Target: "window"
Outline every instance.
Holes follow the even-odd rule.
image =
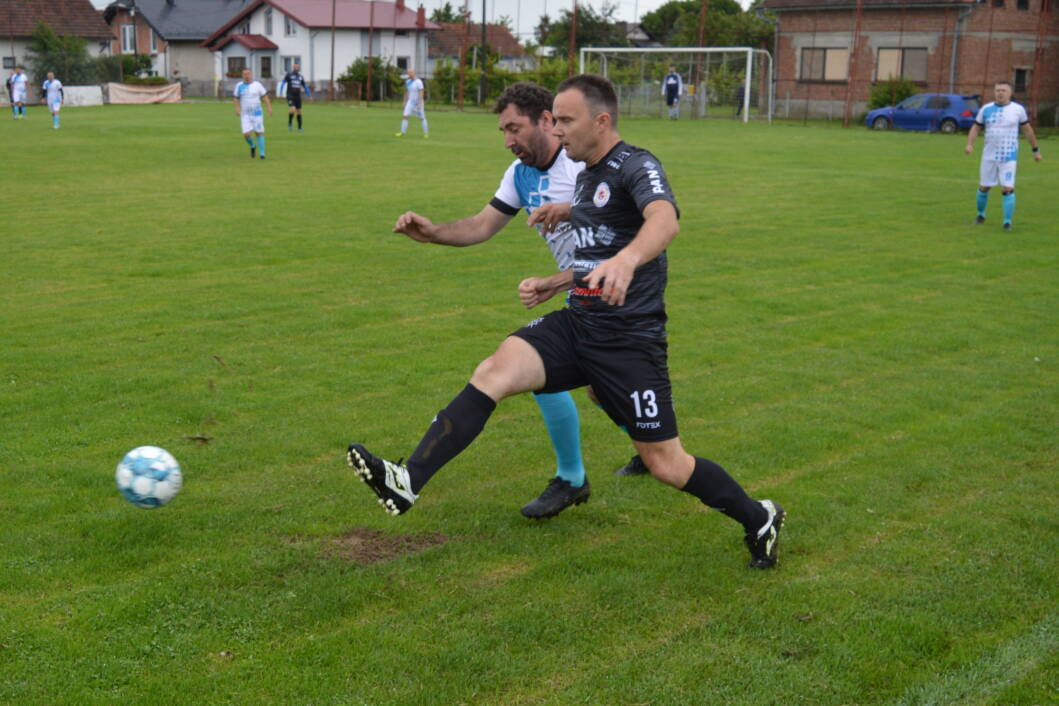
[[[921,95],[913,96],[900,103],[896,108],[900,110],[922,110],[926,108],[927,100],[927,96]]]
[[[272,78],[272,57],[264,56],[260,58],[260,78]]]
[[[1017,9],[1023,11],[1029,10],[1029,0],[1017,0]]]
[[[251,33],[250,25],[250,21],[249,20],[239,25],[234,34],[242,34],[246,35]]]
[[[943,110],[949,108],[950,104],[950,99],[945,96],[933,96],[928,99],[927,109],[938,109]]]
[[[268,8],[265,12],[265,33],[267,36],[271,36],[273,32],[273,12],[271,8]]]
[[[153,29],[150,32],[150,50],[152,54],[156,54],[158,51],[158,36]]]
[[[230,77],[234,77],[241,76],[243,70],[247,68],[246,63],[246,57],[228,57],[227,62],[227,75]]]
[[[1003,8],[1005,3],[1004,0],[993,0],[993,6],[996,8]]]
[[[292,21],[290,17],[284,16],[284,32],[285,36],[295,36],[296,32],[297,24]]]
[[[409,57],[405,56],[400,57],[396,57],[396,65],[399,70],[404,71],[408,69],[409,63]]]
[[[802,49],[800,81],[846,81],[848,77],[849,50],[844,48],[817,48],[812,49]]]
[[[13,56],[5,56],[3,58],[3,62],[2,69],[14,69],[16,65],[16,58]]]
[[[135,35],[135,26],[131,24],[125,24],[121,26],[121,50],[123,54],[131,54],[136,52]]]
[[[927,48],[912,48],[910,49],[878,49],[878,55],[876,77],[877,82],[895,78],[902,78],[916,82],[925,83],[927,79]]]
[[[1026,92],[1028,83],[1029,71],[1028,69],[1015,69],[1014,76],[1014,91],[1017,92],[1022,93]]]
[[[294,64],[301,64],[300,56],[285,56],[281,57],[283,68],[284,73],[288,73],[292,71]]]
[[[403,29],[399,29],[395,30],[395,36],[400,37],[406,36],[408,35],[408,31]]]

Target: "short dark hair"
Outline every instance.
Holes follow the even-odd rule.
[[[572,89],[579,90],[583,95],[594,116],[604,112],[611,116],[611,124],[616,127],[618,122],[618,101],[613,85],[607,78],[598,75],[588,74],[580,74],[568,78],[558,85],[557,94]]]
[[[499,114],[509,105],[514,104],[520,113],[528,117],[533,124],[537,124],[543,112],[552,110],[554,98],[553,94],[545,88],[530,82],[517,82],[508,87],[497,100],[493,112]]]
[[[995,82],[994,87],[1000,85],[1005,85],[1009,87],[1013,92],[1014,90],[1014,86],[1010,81],[1004,80],[999,81]]]

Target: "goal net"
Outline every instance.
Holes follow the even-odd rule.
[[[675,115],[682,118],[763,119],[771,121],[773,98],[773,59],[767,51],[748,47],[661,47],[653,48],[603,47],[582,47],[580,51],[580,72],[600,74],[610,79],[617,91],[621,115],[670,117],[663,89],[663,80],[673,66],[682,79],[683,90]]]

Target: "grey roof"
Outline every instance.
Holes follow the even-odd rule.
[[[201,41],[213,34],[216,30],[248,5],[252,0],[116,0],[104,9],[105,17],[109,20],[113,13],[112,8],[128,8],[134,5],[137,11],[165,41],[193,40]]]

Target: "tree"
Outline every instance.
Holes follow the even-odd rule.
[[[464,17],[462,11],[458,11],[452,7],[451,3],[447,1],[442,5],[434,10],[430,17],[430,21],[437,23],[459,23],[464,21]]]
[[[575,41],[575,48],[586,46],[629,46],[624,24],[614,17],[619,7],[604,1],[599,12],[590,5],[578,5],[577,30]],[[542,16],[536,30],[539,45],[552,47],[557,53],[566,55],[569,45],[569,37],[572,20],[572,11],[564,9],[557,20],[553,21],[546,15]]]
[[[773,26],[752,12],[744,12],[736,0],[709,0],[704,39],[705,46],[744,46],[761,47],[763,42],[770,44],[773,36]],[[671,0],[657,9],[644,15],[640,23],[652,38],[667,46],[698,46],[698,25],[701,6],[700,0]]]

